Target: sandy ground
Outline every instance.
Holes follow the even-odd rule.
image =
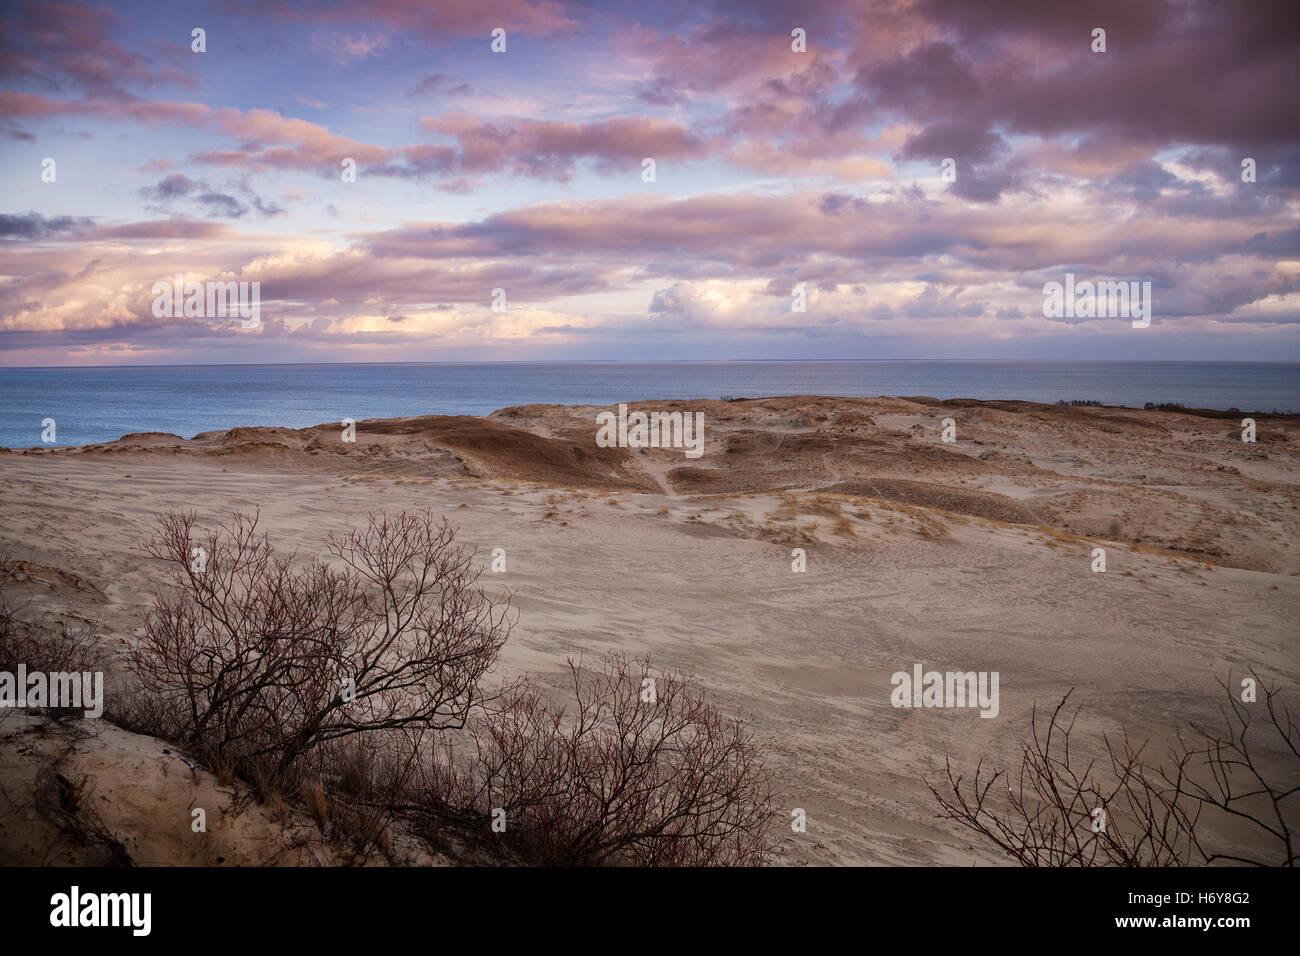
[[[633,402],[632,407],[704,411],[707,424],[705,455],[693,462],[676,450],[597,449],[593,410],[540,406],[503,410],[486,419],[432,418],[361,422],[355,445],[340,442],[338,424],[303,430],[245,429],[181,439],[151,434],[84,449],[0,452],[1,545],[24,564],[23,594],[41,620],[99,619],[119,652],[133,640],[159,574],[138,545],[163,510],[194,509],[205,523],[257,508],[277,547],[314,553],[323,534],[353,526],[368,510],[426,508],[449,515],[486,564],[494,547],[507,551],[506,573],[483,575],[489,590],[511,593],[520,617],[497,676],[529,671],[558,682],[567,656],[649,652],[660,665],[694,672],[722,708],[751,715],[780,782],[782,807],[807,810],[807,834],[785,833],[779,859],[788,864],[986,864],[1003,860],[941,818],[924,780],[939,782],[946,756],[967,770],[983,755],[1000,765],[1014,760],[1035,703],[1050,706],[1073,687],[1082,747],[1123,726],[1161,750],[1178,727],[1217,720],[1221,680],[1253,668],[1295,700],[1300,678],[1296,623],[1300,618],[1300,419],[1260,416],[1258,443],[1241,443],[1239,417],[998,403],[799,398],[735,402]],[[918,662],[934,670],[998,671],[1001,712],[986,720],[976,710],[891,708],[889,676]],[[104,794],[160,771],[159,743],[103,727],[103,743],[79,742]],[[0,853],[29,862],[61,852],[12,813],[0,823]],[[0,786],[21,790],[26,738],[12,728],[0,742]],[[262,817],[248,816],[261,856],[225,849],[239,863],[269,859]],[[101,814],[120,831],[139,825],[139,809],[115,811],[109,800]],[[190,852],[154,840],[151,863]],[[153,797],[159,806],[186,807],[192,794]],[[1095,547],[1106,548],[1107,573],[1090,570]],[[939,440],[944,418],[955,420],[957,442]],[[807,571],[792,571],[792,548],[806,550]],[[179,763],[168,779],[198,787]]]

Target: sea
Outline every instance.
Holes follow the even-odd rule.
[[[241,426],[303,427],[328,422],[423,415],[483,415],[507,406],[538,403],[602,405],[670,399],[812,395],[860,397],[895,396],[1021,400],[1048,403],[1085,400],[1140,408],[1148,402],[1248,412],[1300,412],[1300,362],[1017,362],[995,361],[730,361],[644,363],[592,362],[322,364],[0,368],[0,445],[13,448],[41,445],[47,419],[54,419],[54,445],[102,443],[132,432],[168,432],[188,438],[201,432]]]

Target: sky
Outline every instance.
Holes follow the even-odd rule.
[[[2,1],[0,21],[0,366],[306,362],[789,359],[1298,360],[1300,349],[1300,3],[1278,2],[872,0],[584,2],[557,0],[363,0],[95,3]],[[1152,318],[1044,316],[1045,282],[1150,281]],[[157,286],[179,273],[188,282],[259,282],[261,320],[251,329],[237,316],[156,314]]]

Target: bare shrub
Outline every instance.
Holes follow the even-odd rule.
[[[611,656],[600,669],[587,671],[569,660],[574,704],[572,712],[550,705],[528,680],[512,685],[470,725],[470,760],[445,741],[427,787],[425,811],[437,818],[479,828],[510,859],[553,865],[759,865],[767,860],[773,814],[770,782],[744,721],[723,717],[691,679],[674,673],[652,675],[650,661]]]
[[[976,833],[1023,866],[1183,866],[1222,863],[1295,866],[1295,835],[1300,819],[1300,733],[1277,689],[1255,679],[1264,692],[1264,718],[1259,720],[1225,683],[1224,732],[1192,725],[1189,735],[1180,734],[1164,765],[1150,766],[1125,732],[1118,741],[1104,736],[1104,756],[1082,759],[1069,740],[1079,711],[1065,717],[1068,693],[1042,727],[1035,707],[1030,741],[1022,745],[1020,766],[1014,778],[1006,771],[987,772],[981,759],[969,783],[947,763],[944,792],[927,783],[947,818]],[[1243,853],[1222,846],[1224,824],[1243,824],[1251,848]]]
[[[16,674],[20,665],[25,665],[28,673],[39,671],[46,674],[102,671],[104,657],[100,643],[100,630],[95,624],[60,621],[55,628],[41,626],[24,619],[23,609],[12,593],[16,570],[14,561],[5,553],[0,553],[0,670]],[[48,706],[40,709],[45,715],[57,718],[83,716],[83,707],[64,708]],[[6,708],[0,708],[0,720],[6,715]]]
[[[97,811],[91,798],[93,790],[89,777],[83,776],[74,781],[62,775],[56,762],[39,770],[34,783],[34,805],[40,817],[53,825],[71,844],[85,849],[95,861],[94,865],[114,867],[130,867],[136,865],[124,843],[113,834]]]
[[[723,717],[690,679],[674,673],[652,675],[649,662],[614,657],[592,672],[570,661],[574,706],[554,708],[526,678],[487,698],[479,684],[494,664],[513,624],[506,605],[490,600],[479,587],[470,551],[456,545],[451,527],[426,513],[372,516],[362,529],[324,539],[327,561],[276,554],[254,516],[239,515],[206,535],[196,532],[194,515],[166,514],[146,550],[166,564],[171,587],[156,596],[131,660],[138,691],[128,711],[114,716],[127,726],[178,742],[196,759],[227,778],[240,777],[276,806],[292,799],[306,808],[345,862],[366,864],[378,854],[398,863],[404,855],[392,829],[398,814],[486,849],[485,860],[566,864],[734,865],[766,862],[773,819],[770,783],[745,722]],[[506,831],[494,829],[495,810],[505,813]]]
[[[377,734],[353,735],[323,743],[309,758],[314,781],[304,789],[308,809],[316,819],[320,830],[341,854],[343,862],[353,865],[364,865],[379,855],[393,862],[404,862],[395,851],[392,830],[396,809],[408,801],[425,754],[419,743],[423,735],[385,731]]]
[[[38,818],[53,826],[67,843],[79,849],[84,863],[97,866],[128,867],[136,865],[125,844],[109,827],[97,809],[99,801],[95,799],[93,782],[89,775],[67,776],[73,772],[64,766],[75,756],[79,743],[93,736],[85,725],[47,722],[35,726],[30,733],[54,741],[56,751],[52,758],[42,761],[33,780],[30,808]],[[25,808],[0,788],[0,794],[12,810]]]
[[[1107,738],[1104,759],[1080,759],[1070,744],[1078,709],[1067,716],[1068,692],[1043,725],[1036,706],[1031,719],[1031,740],[1021,746],[1021,764],[1014,779],[1007,771],[987,772],[981,759],[968,786],[946,761],[948,795],[927,784],[948,817],[985,838],[1023,866],[1177,865],[1183,857],[1174,844],[1184,850],[1187,823],[1182,809],[1154,799],[1147,785],[1140,749],[1131,747],[1127,737],[1115,745]],[[1117,819],[1122,807],[1137,824],[1132,834]]]
[[[381,731],[423,732],[463,727],[471,707],[479,700],[479,680],[495,663],[512,625],[505,605],[493,601],[479,588],[471,551],[455,543],[452,526],[426,512],[371,516],[362,529],[325,538],[326,551],[340,566],[276,554],[254,516],[240,515],[206,535],[195,534],[195,515],[167,514],[146,550],[167,564],[172,591],[156,597],[131,662],[144,698],[126,719],[145,730],[183,743],[209,766],[229,767],[265,793],[289,786],[303,756],[330,741]]]
[[[1258,842],[1260,849],[1247,856],[1226,849],[1204,829],[1191,829],[1196,857],[1205,863],[1226,862],[1238,864],[1296,866],[1298,857],[1296,841],[1300,831],[1300,731],[1278,687],[1268,685],[1252,672],[1257,687],[1263,691],[1264,715],[1253,714],[1259,704],[1245,704],[1226,681],[1219,683],[1226,695],[1226,706],[1220,706],[1226,730],[1220,732],[1192,724],[1190,743],[1181,740],[1172,771],[1161,772],[1165,787],[1212,816],[1243,824]]]

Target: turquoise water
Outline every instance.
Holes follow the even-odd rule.
[[[1146,402],[1179,402],[1186,406],[1251,411],[1300,411],[1300,363],[1114,362],[1066,363],[927,361],[623,363],[494,363],[210,366],[0,369],[0,446],[19,447],[41,444],[41,420],[55,418],[59,446],[111,440],[129,432],[162,431],[189,437],[203,431],[253,425],[305,426],[338,420],[435,414],[484,414],[505,406],[531,403],[598,404],[652,399],[742,397],[805,394],[844,396],[925,395],[940,398],[1015,399],[1052,403],[1058,400],[1086,399],[1139,407]]]

